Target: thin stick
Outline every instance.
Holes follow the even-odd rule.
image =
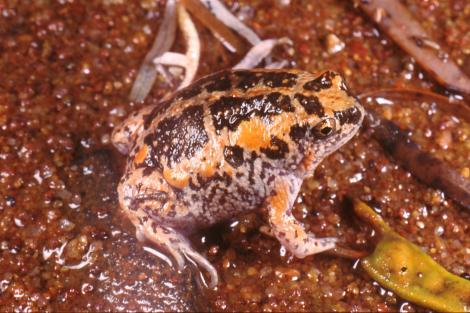
[[[407,97],[411,96],[421,101],[423,97],[435,102],[438,105],[439,109],[456,117],[464,120],[470,123],[470,108],[464,101],[456,99],[450,99],[448,97],[423,89],[411,87],[404,88],[386,88],[373,90],[364,92],[357,96],[360,99],[366,99],[370,97],[376,98],[381,96],[390,98],[407,99]]]
[[[239,39],[220,21],[201,3],[197,0],[180,0],[181,4],[189,11],[205,26],[232,52],[238,52],[243,49],[243,45]]]
[[[401,2],[397,0],[369,0],[365,1],[359,1],[361,9],[373,20],[377,23],[382,30],[404,50],[416,60],[420,66],[441,84],[451,89],[470,94],[470,79],[448,56],[443,50],[424,29]]]
[[[463,177],[455,170],[439,159],[424,151],[408,136],[406,132],[400,129],[397,125],[390,121],[380,117],[369,109],[364,121],[366,126],[372,129],[373,136],[390,155],[417,178],[431,187],[442,190],[445,194],[464,207],[470,210],[470,180]]]

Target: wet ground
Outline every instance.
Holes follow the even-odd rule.
[[[254,311],[345,310],[413,311],[422,309],[403,301],[371,280],[353,261],[320,254],[299,260],[284,251],[276,240],[258,231],[267,224],[262,210],[205,231],[192,238],[194,243],[218,268],[222,281],[216,290],[210,291],[199,287],[191,269],[178,274],[164,262],[144,251],[144,245],[135,239],[133,227],[120,212],[116,197],[116,184],[122,172],[124,159],[109,143],[110,130],[138,106],[128,102],[127,97],[137,70],[157,31],[163,2],[146,0],[39,1],[11,1],[0,6],[0,311],[51,310],[61,311],[250,310]],[[371,234],[353,215],[345,197],[359,197],[370,202],[399,233],[419,245],[451,272],[464,276],[470,273],[469,213],[446,198],[444,194],[421,184],[389,158],[365,130],[321,164],[312,179],[306,181],[295,208],[295,216],[318,236],[338,236],[342,245],[360,249],[367,248]],[[287,36],[294,41],[293,47],[276,49],[276,56],[290,61],[292,67],[313,71],[329,68],[341,71],[356,94],[381,87],[415,86],[444,92],[420,70],[414,61],[387,39],[350,1],[293,1],[287,6],[280,1],[228,1],[229,7],[263,38]],[[448,162],[464,176],[470,177],[470,125],[437,110],[433,104],[408,101],[375,108],[388,118],[411,130],[414,139],[427,150]],[[407,5],[463,69],[470,73],[470,4],[466,1],[406,1]],[[204,75],[237,63],[237,57],[226,52],[207,30],[198,25],[203,41],[203,62],[198,73]],[[326,37],[333,33],[346,44],[341,52],[328,54]],[[161,81],[156,84],[147,103],[156,102],[172,88]]]

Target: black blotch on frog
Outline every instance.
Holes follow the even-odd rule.
[[[184,157],[188,159],[195,155],[196,152],[202,149],[209,140],[207,132],[205,130],[203,116],[203,108],[200,106],[191,106],[184,109],[180,116],[167,118],[160,121],[154,132],[148,134],[144,139],[144,143],[151,147],[153,152],[152,156],[154,165],[161,170],[164,167],[161,163],[162,157],[166,157],[170,167],[172,163],[177,163]]]
[[[295,110],[289,97],[278,92],[274,92],[266,95],[261,95],[248,98],[232,97],[222,97],[214,102],[210,107],[210,111],[213,119],[214,126],[219,133],[225,127],[232,131],[236,129],[243,121],[247,121],[256,116],[262,117],[278,115],[284,112],[294,112]]]
[[[236,168],[242,165],[244,161],[244,157],[243,152],[244,154],[243,148],[237,145],[233,145],[235,146],[226,146],[224,149],[224,158],[232,167]]]
[[[251,71],[237,71],[233,73],[235,74],[239,81],[236,87],[244,91],[246,91],[260,84],[270,88],[275,88],[284,87],[289,88],[295,86],[297,79],[297,75],[293,73],[283,72],[260,72],[254,73]]]
[[[299,101],[300,105],[304,108],[308,115],[309,114],[313,114],[319,116],[317,117],[322,117],[325,115],[323,106],[320,101],[319,98],[313,95],[309,96],[306,96],[302,94],[298,93],[296,93],[294,97]]]
[[[205,90],[209,92],[220,91],[227,91],[231,89],[231,71],[224,70],[202,78],[193,83],[185,88],[179,91],[175,95],[175,100],[187,100],[197,96]]]
[[[303,87],[305,90],[318,92],[324,89],[327,89],[332,87],[332,79],[339,74],[336,73],[331,71],[326,72],[309,82],[305,83]]]
[[[167,109],[172,103],[172,101],[168,100],[158,103],[152,111],[148,114],[143,116],[144,124],[144,130],[147,130],[151,124],[154,119],[161,113]]]
[[[207,92],[222,91],[227,91],[231,89],[232,88],[232,84],[230,74],[229,72],[224,72],[226,73],[222,73],[207,83],[204,86],[207,91]]]
[[[349,124],[357,124],[361,118],[362,114],[357,107],[351,107],[346,110],[340,111],[335,111],[334,114],[335,118],[340,121],[340,125]]]
[[[175,99],[180,100],[186,100],[194,97],[198,95],[202,92],[202,88],[201,84],[196,83],[194,84],[189,86],[185,88],[180,91],[175,95]]]
[[[265,154],[268,158],[277,160],[279,159],[283,159],[289,151],[289,149],[288,144],[284,141],[276,137],[273,137],[270,142],[270,147],[268,148],[261,148],[260,151]]]
[[[300,144],[302,140],[306,138],[309,129],[308,125],[304,125],[296,124],[291,127],[289,134],[289,135],[294,143]],[[299,145],[298,147],[303,151],[303,145]]]

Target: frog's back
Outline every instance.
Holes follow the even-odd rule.
[[[130,159],[134,161],[136,167],[147,167],[149,172],[151,168],[161,171],[177,170],[188,162],[194,163],[191,167],[194,172],[199,173],[204,169],[209,172],[216,163],[223,162],[225,149],[225,155],[229,154],[236,158],[240,147],[231,147],[235,137],[240,137],[239,130],[249,128],[253,130],[261,125],[260,120],[266,122],[269,117],[281,114],[286,111],[293,111],[290,96],[299,76],[307,73],[293,71],[257,70],[241,71],[223,71],[204,78],[176,93],[168,100],[155,107],[151,112],[143,116],[143,127],[130,153]],[[252,148],[256,145],[260,147],[261,139],[266,146],[267,134],[266,129],[259,129],[258,134],[249,134],[246,130],[242,139],[247,147],[240,148]],[[246,125],[249,120],[260,125]],[[227,160],[233,165],[237,160]],[[198,170],[193,166],[202,166]],[[235,150],[230,153],[230,149]]]
[[[309,78],[313,79],[315,77],[309,73],[296,70],[278,70],[256,69],[254,70],[225,70],[205,77],[195,82],[189,86],[179,91],[175,92],[169,100],[163,102],[159,105],[149,114],[145,116],[145,131],[159,124],[160,120],[177,115],[189,107],[201,107],[205,115],[211,114],[210,108],[217,100],[226,99],[225,105],[233,105],[236,101],[249,100],[252,96],[257,95],[268,94],[277,91],[292,92],[298,81],[304,81]]]

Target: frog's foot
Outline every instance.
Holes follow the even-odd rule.
[[[143,239],[147,239],[169,252],[176,262],[177,267],[179,271],[183,271],[185,264],[185,256],[201,268],[207,271],[210,277],[210,282],[206,283],[202,274],[202,279],[208,288],[214,288],[218,283],[218,275],[217,271],[206,258],[193,249],[187,239],[172,228],[159,225],[154,220],[147,220],[142,226],[137,229],[137,238],[141,240]]]
[[[294,251],[293,250],[294,255],[298,258],[303,258],[307,256],[315,254],[335,248],[337,240],[338,239],[334,237],[320,238],[315,238],[312,234],[307,234],[307,237],[303,241],[300,247]]]
[[[204,275],[201,274],[201,278],[203,282],[206,286],[207,287],[211,289],[216,287],[218,283],[218,275],[217,271],[207,259],[203,256],[197,252],[188,245],[188,246],[183,248],[183,252],[185,256],[189,259],[193,261],[200,267],[204,269],[209,274],[210,278],[210,282],[208,284],[205,280]]]
[[[316,238],[311,234],[306,233],[303,227],[294,217],[291,211],[293,204],[301,185],[301,181],[286,179],[281,179],[277,184],[274,194],[267,199],[267,203],[269,212],[269,220],[272,231],[280,242],[292,253],[299,258],[329,250],[335,247],[336,238]]]

